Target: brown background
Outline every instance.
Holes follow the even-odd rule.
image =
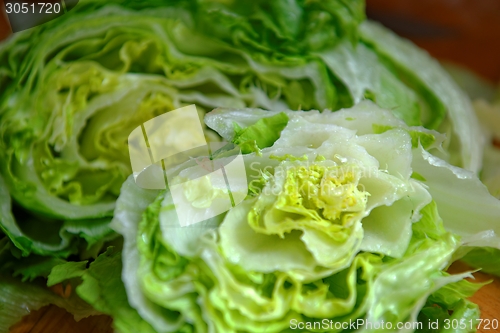
[[[492,82],[500,83],[500,0],[367,0],[367,12],[369,17],[382,23],[400,35],[408,38],[437,58],[463,65]],[[72,318],[70,314],[54,306],[50,306],[34,312],[12,328],[11,333],[104,333],[113,332],[110,328],[111,319],[105,316],[87,318],[77,323]],[[482,318],[496,319],[500,320],[500,280],[496,279],[493,283],[482,288],[471,300],[479,304],[482,311]],[[0,0],[1,9],[0,18],[0,40],[6,38],[11,32],[3,7],[3,0]],[[449,270],[456,273],[467,269],[464,265],[457,263]],[[478,281],[484,281],[492,278],[485,274],[477,273],[475,275]],[[495,330],[479,330],[479,332],[495,332]]]
[[[496,83],[500,81],[500,0],[367,0],[367,14],[373,19],[380,21],[400,35],[408,38],[437,58],[455,62],[466,66],[482,76]]]

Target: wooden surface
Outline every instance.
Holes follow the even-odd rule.
[[[479,305],[481,312],[481,318],[490,321],[494,319],[500,321],[500,278],[483,273],[479,272],[474,274],[475,280],[471,281],[482,282],[493,280],[493,282],[482,287],[475,295],[470,298],[470,300]],[[469,267],[463,263],[457,262],[452,265],[448,271],[451,273],[458,273],[468,271]],[[479,328],[476,332],[483,333],[487,333],[500,332],[499,330]]]
[[[63,309],[52,305],[50,305],[33,312],[11,328],[10,333],[112,333],[113,331],[111,327],[112,319],[107,316],[93,316],[83,319],[78,322],[75,321],[72,315]]]
[[[435,57],[464,65],[493,82],[500,82],[500,0],[367,0],[367,10],[369,17],[379,21],[399,34],[408,38],[431,53]],[[105,333],[112,332],[111,325],[112,319],[106,316],[94,316],[75,322],[71,315],[64,310],[52,305],[33,312],[12,328],[10,333]],[[500,279],[496,278],[493,283],[485,286],[470,299],[480,306],[483,319],[500,319]],[[0,15],[0,40],[8,36],[11,32],[2,8]],[[453,264],[450,271],[456,273],[467,269],[462,263]],[[492,277],[482,273],[475,273],[478,282],[489,280]],[[498,330],[489,330],[479,329],[480,333],[498,332]],[[0,0],[0,7],[4,1]]]

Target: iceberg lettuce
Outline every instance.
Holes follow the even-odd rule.
[[[423,126],[451,133],[444,142],[450,162],[477,172],[481,161],[481,137],[469,102],[437,64],[416,47],[399,39],[383,28],[364,21],[364,1],[304,1],[300,0],[252,1],[114,1],[82,0],[68,13],[43,25],[15,34],[0,46],[0,173],[15,203],[14,216],[1,218],[2,229],[27,253],[63,256],[79,251],[71,244],[80,243],[82,247],[94,245],[111,234],[108,227],[121,186],[131,171],[126,142],[127,135],[142,123],[158,115],[195,102],[202,114],[217,107],[309,110],[337,110],[368,99],[391,111],[410,126]],[[218,140],[218,136],[206,128],[208,140]],[[30,230],[42,230],[42,239],[37,239]]]
[[[370,102],[362,102],[352,108],[336,111],[265,111],[258,109],[235,110],[221,108],[205,115],[206,124],[227,140],[234,140],[246,133],[244,142],[254,141],[254,150],[244,155],[249,191],[245,200],[225,213],[203,222],[185,227],[180,226],[171,192],[147,190],[138,187],[131,177],[124,183],[111,226],[124,236],[123,267],[122,276],[130,305],[158,332],[194,331],[203,332],[291,332],[301,325],[310,325],[309,332],[342,331],[346,324],[357,323],[354,330],[362,332],[382,332],[381,323],[396,328],[399,323],[408,323],[398,332],[413,332],[418,324],[428,327],[430,321],[439,321],[442,329],[445,318],[479,319],[478,307],[465,299],[481,286],[462,280],[472,274],[449,275],[445,271],[461,247],[479,242],[499,247],[498,224],[493,219],[500,211],[500,206],[471,172],[452,166],[430,153],[439,151],[445,138],[441,133],[418,126],[409,126],[392,114]],[[463,203],[475,195],[492,219],[481,223],[464,223],[476,212],[474,207]],[[447,182],[457,200],[455,206],[447,198],[453,194],[443,190],[442,182]],[[197,167],[186,165],[183,174],[197,173]],[[281,129],[280,135],[265,129],[274,124]],[[285,127],[278,119],[287,119]],[[185,186],[199,186],[197,182]]]

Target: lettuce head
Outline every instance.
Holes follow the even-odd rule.
[[[266,111],[259,109],[216,109],[205,116],[205,123],[226,140],[244,143],[249,150],[243,155],[246,172],[240,176],[249,184],[246,199],[228,211],[199,223],[187,226],[180,225],[172,190],[160,191],[141,189],[131,177],[124,183],[111,227],[124,236],[122,277],[130,305],[158,332],[289,332],[299,329],[310,332],[341,331],[351,322],[358,323],[352,329],[362,332],[383,332],[379,324],[418,323],[428,326],[429,321],[449,319],[452,313],[464,313],[460,319],[474,320],[480,315],[477,306],[463,298],[479,288],[462,279],[470,274],[450,275],[444,272],[461,246],[488,245],[498,248],[500,205],[473,173],[453,166],[432,154],[442,149],[444,134],[418,126],[408,126],[391,112],[367,101],[339,111]],[[193,175],[201,181],[184,183],[184,195],[206,189],[205,176],[199,177],[199,166],[185,164],[179,177]],[[481,211],[469,203],[472,197],[482,204]],[[483,222],[471,224],[470,219],[474,214]],[[415,329],[399,329],[400,332],[411,332]],[[199,208],[198,202],[192,201],[193,208]]]
[[[409,126],[421,126],[449,133],[443,144],[442,158],[475,172],[479,170],[481,158],[481,137],[468,100],[435,61],[411,44],[400,39],[382,27],[365,21],[364,1],[304,1],[300,0],[256,1],[110,1],[82,0],[68,13],[43,25],[15,34],[0,46],[0,172],[10,197],[4,204],[15,208],[1,216],[1,228],[26,255],[32,253],[65,257],[90,247],[98,248],[102,242],[115,236],[108,225],[122,184],[131,172],[126,140],[130,132],[146,121],[171,110],[195,103],[202,114],[217,107],[307,110],[338,110],[368,99],[387,109]],[[219,140],[218,135],[206,128],[207,140]]]

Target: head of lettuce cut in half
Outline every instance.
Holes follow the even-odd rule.
[[[367,98],[388,109],[410,126],[422,126],[450,134],[443,145],[452,163],[477,172],[480,165],[480,136],[469,102],[434,60],[414,46],[374,23],[364,22],[364,1],[287,1],[112,1],[82,0],[68,13],[43,25],[16,34],[0,45],[0,173],[16,206],[13,214],[9,211],[10,199],[3,203],[6,207],[1,217],[1,228],[25,255],[32,253],[65,257],[85,246],[96,245],[111,236],[108,225],[122,184],[131,171],[126,139],[133,128],[158,115],[195,102],[201,112],[219,107],[307,110],[342,109]]]
[[[420,322],[449,319],[475,320],[479,315],[478,307],[464,298],[477,289],[463,279],[467,274],[451,276],[444,272],[458,249],[465,245],[499,246],[500,223],[500,203],[492,197],[473,173],[453,166],[431,154],[439,148],[445,136],[419,126],[409,127],[391,113],[367,101],[339,111],[279,111],[218,109],[206,115],[206,124],[225,139],[240,144],[249,188],[232,188],[233,194],[247,194],[245,200],[225,213],[192,226],[180,227],[171,191],[141,190],[130,177],[124,184],[118,200],[112,227],[124,236],[122,277],[130,305],[156,332],[293,332],[299,323],[317,324],[309,332],[341,331],[344,324],[359,318],[374,323]],[[184,185],[185,200],[198,209],[199,203],[191,193],[207,193],[211,179],[208,175]],[[178,174],[182,179],[196,178],[200,166],[187,166]],[[358,332],[384,332],[383,328],[359,327]],[[212,182],[210,191],[220,193],[225,189]],[[324,318],[338,326],[319,326]],[[114,321],[119,324],[126,320],[117,315]],[[398,332],[413,332],[415,329],[402,329]],[[209,210],[216,200],[205,205]]]

